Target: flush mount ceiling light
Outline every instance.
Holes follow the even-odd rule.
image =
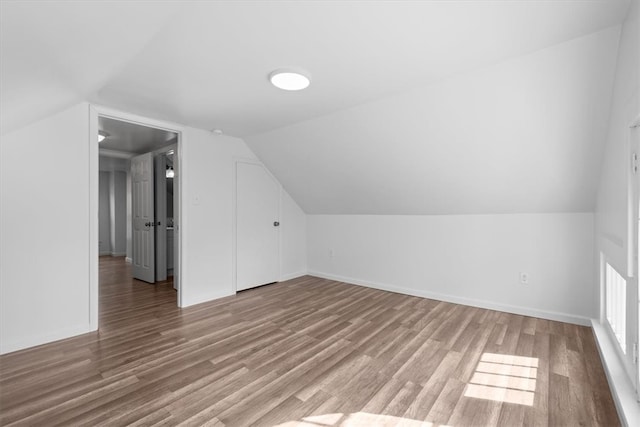
[[[104,131],[99,131],[98,137],[98,141],[99,143],[103,141],[105,139],[110,136],[110,134]]]
[[[295,91],[304,89],[308,87],[310,83],[310,78],[298,71],[287,69],[279,69],[272,72],[269,76],[271,83],[278,88],[289,91]]]

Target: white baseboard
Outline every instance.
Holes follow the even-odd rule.
[[[615,348],[617,343],[613,342],[603,325],[595,319],[591,319],[591,323],[601,360],[602,360],[609,385],[618,413],[623,423],[628,426],[636,426],[640,425],[640,405],[637,400],[633,386],[621,361]]]
[[[126,257],[125,260],[125,262],[131,264],[132,262],[132,258],[130,257]]]
[[[180,307],[183,308],[189,307],[195,305],[213,301],[214,300],[230,296],[235,294],[235,292],[231,293],[223,293],[217,292],[219,293],[212,293],[200,295],[196,298],[188,299],[188,300],[183,297]]]
[[[86,324],[63,329],[49,333],[20,339],[18,340],[6,342],[7,341],[0,341],[0,354],[5,354],[44,344],[60,340],[95,331],[97,328],[91,324]]]
[[[300,272],[290,273],[282,275],[279,281],[281,282],[294,279],[308,274],[307,273],[306,271],[302,271]]]
[[[542,310],[525,307],[502,304],[489,301],[466,298],[457,296],[399,287],[391,285],[335,275],[316,271],[308,271],[309,275],[323,278],[376,289],[447,302],[475,307],[534,317],[586,326],[591,326],[591,318],[563,313]]]
[[[109,254],[113,257],[122,257],[126,256],[126,252],[112,252]]]
[[[111,252],[109,251],[101,251],[100,253],[99,251],[99,256],[107,256],[111,255]]]

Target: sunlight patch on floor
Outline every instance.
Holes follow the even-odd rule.
[[[469,397],[532,406],[534,401],[538,364],[538,358],[488,353],[484,353],[481,358],[471,379],[465,390],[464,396]]]
[[[316,425],[333,426],[337,423],[345,416],[341,413],[333,413],[331,414],[327,414],[312,416],[304,417],[303,420],[306,421],[316,423]]]

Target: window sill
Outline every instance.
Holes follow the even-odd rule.
[[[612,341],[604,326],[599,323],[596,319],[592,319],[591,322],[594,334],[600,355],[618,413],[622,423],[628,426],[636,426],[640,425],[640,405],[637,401],[633,385],[629,379],[615,348],[616,343]]]

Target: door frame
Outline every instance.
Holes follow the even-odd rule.
[[[156,213],[155,217],[156,223],[154,231],[155,247],[156,247],[154,263],[156,281],[163,281],[167,279],[167,259],[166,255],[167,247],[167,234],[166,230],[167,224],[167,215],[166,208],[167,204],[166,183],[166,154],[157,154],[153,153],[154,175],[154,206]]]
[[[174,285],[177,289],[177,303],[178,307],[183,307],[183,293],[184,287],[182,266],[183,242],[182,212],[183,176],[182,147],[186,140],[185,127],[175,123],[153,119],[95,104],[89,104],[89,133],[88,137],[89,147],[89,185],[91,190],[89,200],[89,302],[89,322],[92,330],[97,330],[99,325],[99,289],[98,220],[99,210],[98,206],[99,172],[98,118],[103,117],[160,129],[176,133],[178,136],[175,151],[174,169],[178,178],[174,185],[174,277]]]
[[[632,172],[631,168],[628,168],[629,184],[632,190],[630,195],[632,199],[629,205],[629,230],[627,254],[628,262],[627,279],[631,279],[626,282],[631,283],[635,288],[635,300],[631,305],[635,311],[635,319],[631,319],[634,323],[635,333],[633,339],[632,349],[635,359],[633,368],[635,369],[633,381],[635,386],[636,400],[640,403],[640,357],[639,353],[640,339],[640,171]],[[640,114],[629,124],[629,148],[628,153],[639,155],[640,147],[638,144],[640,140],[634,141],[634,137],[640,139]],[[639,161],[636,159],[636,167]]]
[[[232,227],[233,231],[232,236],[232,291],[237,294],[237,205],[237,177],[238,163],[243,163],[261,166],[269,176],[277,184],[278,190],[278,220],[281,225],[278,229],[278,252],[277,256],[278,262],[278,281],[282,281],[282,239],[282,194],[283,188],[281,184],[265,165],[258,160],[249,158],[236,157],[233,159],[232,178],[232,198],[233,202]]]

